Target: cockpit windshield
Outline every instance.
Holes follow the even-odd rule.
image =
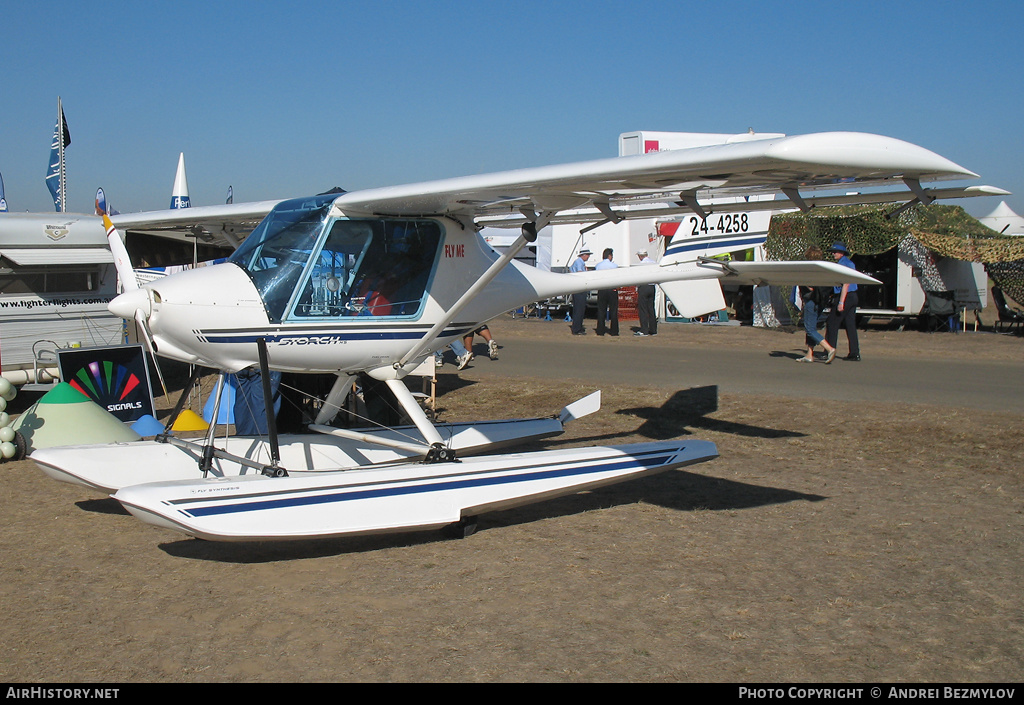
[[[276,207],[230,259],[249,274],[260,293],[270,319],[275,322],[357,316],[414,318],[419,315],[438,253],[442,235],[441,225],[432,220],[380,219],[353,220],[342,218],[325,223],[333,196],[283,202]]]
[[[247,272],[260,293],[271,320],[279,322],[315,245],[336,194],[284,201],[277,205],[264,219],[229,259]]]

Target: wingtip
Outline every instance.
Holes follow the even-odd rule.
[[[978,178],[979,175],[932,151],[918,145],[899,139],[870,133],[848,132],[825,132],[803,135],[797,135],[780,139],[773,148],[776,157],[806,163],[824,163],[832,165],[888,170],[891,174],[930,179],[955,179]]]

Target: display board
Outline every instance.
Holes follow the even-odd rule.
[[[146,415],[154,415],[154,405],[151,384],[143,347],[139,345],[121,345],[114,346],[62,349],[57,351],[58,366],[62,380],[94,401],[123,422],[130,423]]]

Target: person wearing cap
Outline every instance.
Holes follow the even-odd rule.
[[[571,333],[574,335],[585,335],[584,320],[587,298],[587,292],[572,294],[572,318]],[[570,267],[570,271],[574,273],[583,272],[587,270],[586,263],[592,253],[589,249],[584,248],[579,251],[578,256],[573,262]]]
[[[639,330],[633,334],[637,336],[649,336],[657,334],[657,318],[655,310],[655,286],[651,284],[642,284],[637,287],[638,297]],[[649,257],[646,249],[640,249],[635,253],[639,260],[639,265],[644,266],[656,264]]]
[[[843,359],[849,361],[860,361],[859,340],[856,325],[856,311],[858,303],[857,284],[847,284],[833,287],[832,307],[827,319],[826,328],[826,339],[829,345],[835,348],[840,328],[845,328],[848,339],[849,354]],[[836,262],[841,265],[856,270],[856,266],[849,257],[849,251],[843,242],[833,242],[831,252]]]

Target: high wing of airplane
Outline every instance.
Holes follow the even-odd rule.
[[[839,132],[754,139],[653,153],[352,192],[338,197],[336,206],[350,215],[468,214],[487,224],[508,225],[510,214],[519,214],[521,221],[533,221],[533,213],[547,213],[549,222],[583,222],[659,216],[706,210],[700,203],[717,196],[783,193],[792,206],[805,209],[817,206],[868,202],[883,203],[998,194],[1002,189],[974,187],[924,191],[922,182],[978,178],[976,174],[928,150],[903,141],[877,135]],[[785,208],[786,199],[715,206],[716,211]],[[850,189],[903,185],[908,190],[849,195]],[[829,191],[843,194],[812,198]]]
[[[534,238],[537,230],[558,217],[618,219],[650,216],[646,203],[674,213],[703,209],[699,198],[723,193],[780,191],[798,206],[831,189],[847,200],[849,190],[898,184],[906,188],[886,191],[884,199],[899,203],[934,200],[936,193],[921,186],[928,181],[974,178],[978,175],[928,150],[893,138],[853,133],[823,133],[715,145],[292,200],[279,203],[225,265],[183,273],[116,300],[110,309],[132,319],[141,311],[162,356],[234,372],[257,364],[255,340],[266,339],[271,369],[347,373],[364,370],[382,378],[398,378],[422,354],[442,346],[475,325],[523,304],[559,294],[643,283],[728,278],[740,283],[794,284],[855,275],[828,263],[719,264],[702,260],[708,253],[689,249],[686,259],[646,271],[630,268],[572,276],[531,269],[513,261],[514,254]],[[520,239],[500,258],[476,236],[477,219],[512,214],[522,219]],[[168,224],[193,215],[165,211],[152,221]],[[143,227],[144,214],[128,226]],[[943,189],[964,196],[968,189]]]
[[[770,206],[807,209],[846,199],[894,203],[896,209],[938,198],[1000,193],[988,187],[928,189],[928,182],[977,178],[976,174],[924,148],[891,138],[857,133],[822,133],[788,137],[775,135],[646,154],[281,201],[273,206],[226,263],[176,274],[122,294],[110,304],[110,311],[138,322],[157,354],[229,373],[246,370],[333,373],[338,377],[311,430],[355,444],[381,446],[397,453],[390,462],[358,462],[327,471],[282,466],[275,433],[261,448],[270,458],[257,464],[248,456],[191,448],[204,479],[161,481],[160,463],[145,463],[135,484],[122,484],[114,496],[140,519],[210,539],[298,538],[397,530],[465,522],[476,514],[711,459],[718,454],[712,443],[690,442],[489,456],[465,462],[420,409],[402,380],[432,351],[510,309],[556,295],[647,283],[731,280],[740,283],[801,284],[878,283],[870,277],[829,262],[721,262],[710,258],[714,246],[690,249],[662,265],[565,274],[538,270],[515,261],[515,254],[536,238],[538,229],[560,220],[595,223],[686,212],[706,213],[714,196],[782,193]],[[389,387],[416,428],[403,439],[327,427],[361,372]],[[94,467],[114,466],[136,450],[128,447],[56,449],[32,455],[53,476],[105,488],[116,484],[94,476],[86,482],[77,468],[90,453],[100,459]],[[486,221],[521,228],[515,243],[500,256],[476,232]],[[137,228],[175,227],[198,214],[193,209],[112,223]],[[881,189],[863,197],[849,191]]]
[[[110,216],[112,222],[122,234],[133,232],[155,235],[191,243],[197,240],[201,243],[231,249],[236,248],[255,227],[281,200],[264,201],[208,206],[193,206],[186,208],[134,213],[122,213]]]

